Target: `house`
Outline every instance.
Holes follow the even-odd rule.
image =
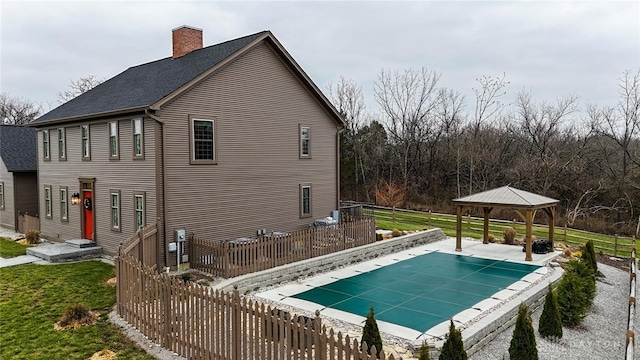
[[[162,239],[164,264],[173,263],[169,247],[179,229],[202,238],[221,240],[253,236],[264,231],[291,231],[308,228],[315,218],[326,217],[339,206],[339,133],[343,125],[341,116],[270,31],[265,31],[202,48],[202,30],[186,26],[173,29],[173,56],[132,67],[37,119],[33,124],[37,128],[41,221],[41,234],[54,241],[81,238],[94,240],[108,254],[114,254],[119,243],[146,224],[157,222]]]
[[[38,212],[37,160],[36,149],[36,129],[15,125],[0,125],[0,226],[14,230],[24,231],[33,229],[20,229],[18,222],[20,214],[27,214],[37,218]]]

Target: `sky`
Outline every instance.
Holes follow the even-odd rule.
[[[578,96],[581,105],[614,106],[618,100],[618,82],[625,70],[639,71],[640,67],[640,1],[365,1],[66,1],[0,0],[0,91],[42,105],[45,111],[58,106],[57,94],[67,89],[71,81],[91,75],[107,80],[132,66],[171,56],[171,30],[184,24],[203,29],[204,47],[264,30],[270,30],[324,93],[342,77],[353,80],[361,85],[368,109],[376,111],[373,89],[381,70],[429,69],[441,75],[438,85],[462,93],[466,98],[467,112],[474,112],[476,79],[484,75],[495,77],[505,75],[509,83],[504,101],[511,102],[519,91],[530,91],[535,102],[551,102],[568,95]]]

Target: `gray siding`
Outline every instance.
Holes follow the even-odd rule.
[[[15,215],[14,199],[13,192],[14,194],[13,175],[7,169],[3,161],[0,158],[0,181],[4,183],[4,189],[5,205],[4,210],[0,210],[0,226],[11,229],[15,229],[16,220]]]
[[[147,223],[156,222],[156,170],[155,166],[156,150],[156,125],[153,119],[144,118],[144,160],[133,160],[133,147],[131,117],[90,122],[91,161],[82,161],[80,125],[87,123],[78,123],[66,126],[67,161],[58,161],[57,134],[55,128],[51,128],[51,161],[42,161],[42,150],[40,145],[38,150],[39,172],[41,233],[46,237],[53,240],[67,240],[81,237],[80,209],[83,205],[71,205],[70,197],[74,193],[80,193],[79,178],[95,178],[94,199],[93,207],[96,217],[95,226],[95,239],[98,245],[102,246],[106,254],[114,254],[119,243],[134,233],[134,192],[145,192],[146,208],[145,218]],[[111,230],[110,193],[112,189],[121,191],[121,232]],[[119,120],[119,160],[109,160],[109,152],[108,121]],[[68,186],[69,206],[69,222],[60,221],[59,188]],[[46,218],[44,212],[44,192],[42,188],[46,185],[51,185],[53,202],[52,207],[53,212],[51,220]],[[38,130],[38,144],[42,144],[42,129]]]
[[[159,114],[166,125],[166,185],[167,231],[170,237],[175,228],[186,228],[188,234],[215,239],[226,239],[244,236],[255,236],[257,229],[265,228],[269,231],[290,231],[307,228],[314,219],[327,216],[337,207],[336,124],[310,93],[267,45],[263,43],[219,71],[167,105]],[[217,165],[190,165],[189,115],[216,119]],[[312,217],[300,219],[299,184],[312,183]],[[299,159],[298,124],[311,125],[311,159]]]

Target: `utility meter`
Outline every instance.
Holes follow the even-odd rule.
[[[185,241],[186,233],[185,229],[176,229],[175,232],[175,238],[176,242],[183,242]]]

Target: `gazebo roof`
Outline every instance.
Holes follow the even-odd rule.
[[[533,208],[538,208],[550,206],[557,204],[559,200],[532,193],[507,186],[501,187],[467,196],[458,198],[453,200],[454,203],[473,205],[489,205],[506,207]]]

